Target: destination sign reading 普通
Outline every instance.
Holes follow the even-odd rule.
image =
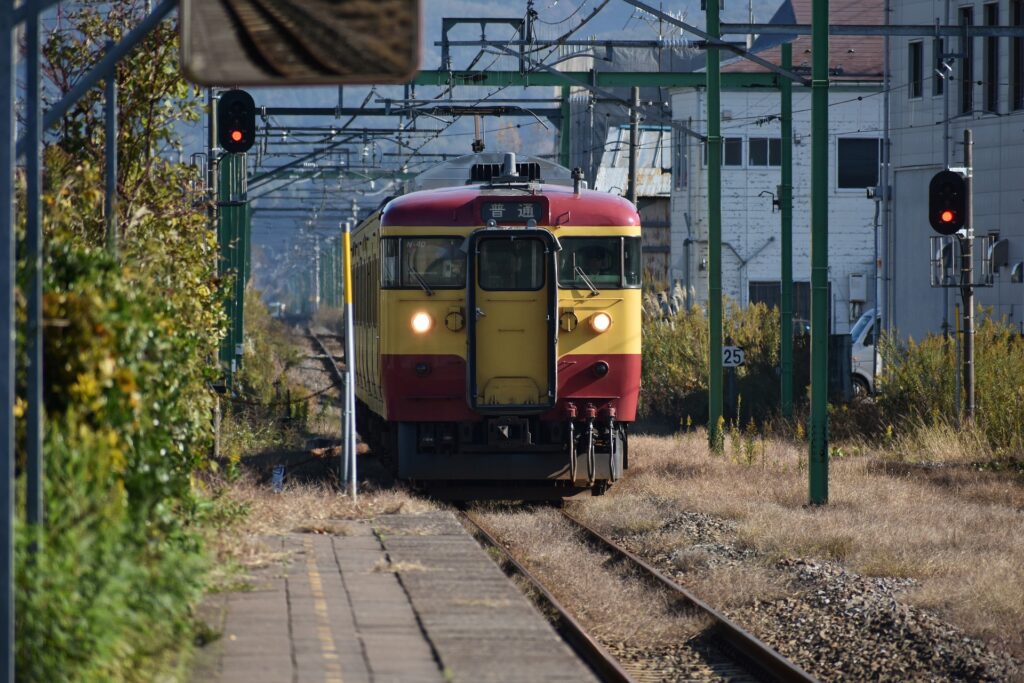
[[[524,224],[531,220],[541,222],[543,211],[543,205],[537,202],[488,202],[482,204],[482,218],[485,222],[491,220],[501,223],[519,223]]]

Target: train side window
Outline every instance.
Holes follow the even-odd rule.
[[[381,287],[399,287],[399,244],[400,240],[396,238],[383,238],[381,241]]]

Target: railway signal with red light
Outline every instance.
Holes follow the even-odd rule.
[[[952,235],[964,227],[966,221],[967,207],[966,179],[959,172],[944,170],[934,175],[929,184],[929,221],[934,230],[943,235]]]
[[[227,153],[242,153],[248,151],[255,141],[256,135],[255,104],[253,98],[248,92],[241,90],[231,90],[221,94],[217,109],[218,143]]]

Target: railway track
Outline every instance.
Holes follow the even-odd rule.
[[[251,51],[259,56],[270,70],[281,76],[300,79],[304,77],[361,73],[401,74],[407,61],[395,55],[402,49],[402,43],[381,38],[370,31],[359,28],[373,26],[365,20],[370,15],[387,14],[394,1],[379,3],[366,0],[345,0],[341,2],[321,0],[224,0]]]
[[[581,537],[613,562],[625,563],[632,574],[650,583],[656,590],[668,590],[679,604],[706,619],[711,626],[699,645],[686,643],[699,652],[701,676],[734,681],[774,681],[807,683],[816,680],[697,597],[641,559],[577,518],[561,509],[564,519],[580,532]],[[471,512],[463,510],[461,514],[479,541],[501,553],[507,572],[518,576],[526,582],[557,630],[604,681],[632,681],[640,683],[678,679],[693,680],[695,671],[667,675],[662,669],[662,662],[648,655],[622,652],[613,655],[607,647],[588,634],[585,629],[554,596],[549,589],[502,545]]]
[[[631,574],[640,577],[656,589],[669,591],[678,603],[707,620],[711,625],[704,640],[711,641],[710,647],[702,647],[701,657],[712,662],[705,667],[713,676],[732,681],[759,681],[768,680],[805,683],[816,681],[813,677],[780,655],[767,645],[645,561],[564,509],[559,509],[561,516],[578,531],[583,540],[615,562],[628,565]],[[659,662],[641,657],[620,659],[599,641],[587,633],[585,628],[538,578],[510,553],[472,512],[460,509],[459,513],[480,542],[501,554],[506,572],[520,577],[529,587],[535,598],[560,634],[603,681],[644,683],[665,680],[666,676],[659,668]],[[332,335],[317,334],[310,326],[305,331],[320,352],[337,386],[343,386],[344,378],[334,354],[323,337]]]
[[[519,577],[527,583],[558,632],[602,680],[608,683],[633,683],[638,681],[628,673],[605,647],[589,635],[584,628],[572,615],[537,578],[509,553],[505,547],[468,511],[460,511],[460,515],[469,525],[474,536],[485,545],[501,553],[506,571]]]
[[[583,534],[588,542],[624,562],[628,562],[637,572],[652,584],[670,591],[687,605],[711,620],[713,633],[727,645],[727,651],[734,653],[759,679],[798,683],[811,683],[817,680],[725,616],[645,561],[565,510],[560,510],[562,516]]]

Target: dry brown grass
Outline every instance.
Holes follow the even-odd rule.
[[[591,634],[603,642],[637,647],[666,646],[677,644],[703,631],[707,625],[703,618],[681,611],[660,591],[652,591],[648,584],[636,577],[623,574],[620,567],[606,565],[606,557],[582,543],[569,523],[554,510],[534,510],[526,508],[494,511],[480,515],[484,524],[502,540],[514,543],[511,550],[555,595],[558,600],[577,616]]]
[[[691,543],[685,535],[650,533],[652,525],[682,511],[697,511],[734,521],[733,543],[755,549],[763,567],[784,556],[836,560],[859,574],[914,578],[918,586],[905,597],[912,603],[937,610],[945,618],[971,633],[998,643],[1018,654],[1024,653],[1024,638],[1018,625],[1024,620],[1024,523],[1020,504],[1023,488],[1017,479],[983,477],[953,486],[937,485],[926,476],[913,473],[896,476],[882,472],[876,464],[881,452],[832,460],[829,506],[807,508],[806,446],[773,439],[758,445],[756,460],[739,458],[736,449],[724,456],[710,455],[703,431],[672,438],[639,436],[631,441],[629,475],[605,496],[582,504],[580,514],[605,528],[622,533],[638,534],[652,554],[670,554]],[[747,569],[717,570],[702,575],[696,590],[714,604],[741,605],[758,591],[747,585]],[[760,579],[768,592],[781,590],[764,572]],[[682,554],[680,561],[701,564],[699,555]],[[933,435],[935,452],[939,452],[940,435]],[[755,566],[751,577],[762,571]]]
[[[436,509],[435,505],[400,488],[362,491],[356,504],[345,494],[326,484],[288,484],[281,493],[273,493],[269,487],[257,484],[251,476],[244,476],[237,481],[226,485],[221,493],[225,504],[246,512],[211,539],[221,572],[227,575],[240,569],[260,567],[283,558],[282,554],[271,550],[264,539],[289,533],[308,533],[349,535],[353,528],[343,520],[369,519],[379,515],[402,513],[414,514]]]

